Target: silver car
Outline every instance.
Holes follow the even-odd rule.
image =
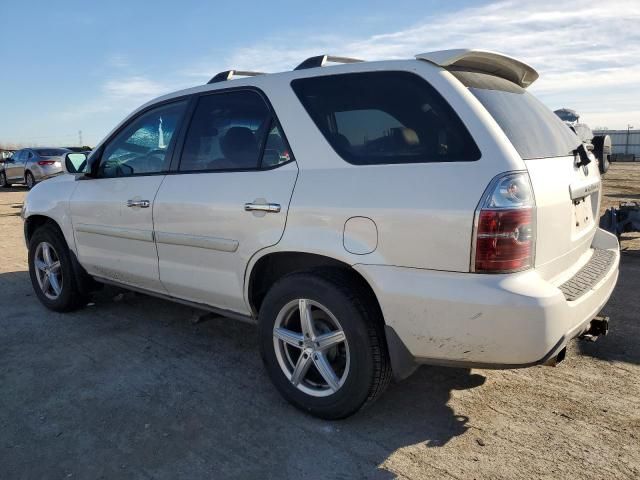
[[[0,187],[7,187],[13,184],[25,184],[30,190],[37,183],[48,178],[58,175],[64,172],[64,157],[70,150],[62,148],[50,148],[41,147],[37,148],[28,148],[17,151],[10,159],[5,160],[4,165],[0,170]]]

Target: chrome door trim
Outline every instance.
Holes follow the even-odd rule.
[[[156,231],[155,234],[156,242],[162,244],[176,245],[215,250],[226,252],[233,252],[237,251],[239,244],[237,240],[213,237]]]
[[[142,241],[149,242],[153,242],[154,239],[152,230],[130,229],[118,227],[113,227],[101,225],[87,224],[80,223],[75,226],[76,232],[107,236]]]

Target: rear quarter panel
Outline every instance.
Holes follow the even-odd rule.
[[[494,176],[504,171],[524,169],[524,165],[493,120],[475,98],[449,73],[424,61],[404,61],[354,65],[326,68],[327,74],[380,70],[406,70],[422,76],[440,92],[458,114],[475,140],[482,154],[481,160],[471,162],[451,162],[391,165],[355,166],[346,162],[333,150],[300,103],[289,83],[280,81],[275,76],[265,76],[261,86],[269,97],[278,115],[300,168],[300,174],[295,188],[283,238],[273,249],[281,251],[306,251],[337,258],[347,263],[381,264],[463,272],[469,271],[471,237],[474,211],[483,191]],[[378,231],[377,248],[371,253],[360,255],[347,252],[343,245],[344,223],[353,216],[369,217],[374,221]],[[298,77],[310,75],[302,70]]]

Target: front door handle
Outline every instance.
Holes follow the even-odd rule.
[[[245,203],[244,207],[245,211],[256,211],[272,213],[279,213],[281,210],[281,204],[271,203],[262,204],[252,203]]]
[[[146,200],[128,200],[126,204],[127,207],[132,207],[149,208],[150,206],[150,201]]]

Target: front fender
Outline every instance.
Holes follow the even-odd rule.
[[[77,254],[69,208],[69,201],[77,185],[75,176],[69,175],[60,175],[36,185],[27,195],[25,199],[22,211],[22,216],[25,223],[25,236],[27,223],[37,217],[46,217],[57,223],[63,234],[69,248],[74,254]]]

